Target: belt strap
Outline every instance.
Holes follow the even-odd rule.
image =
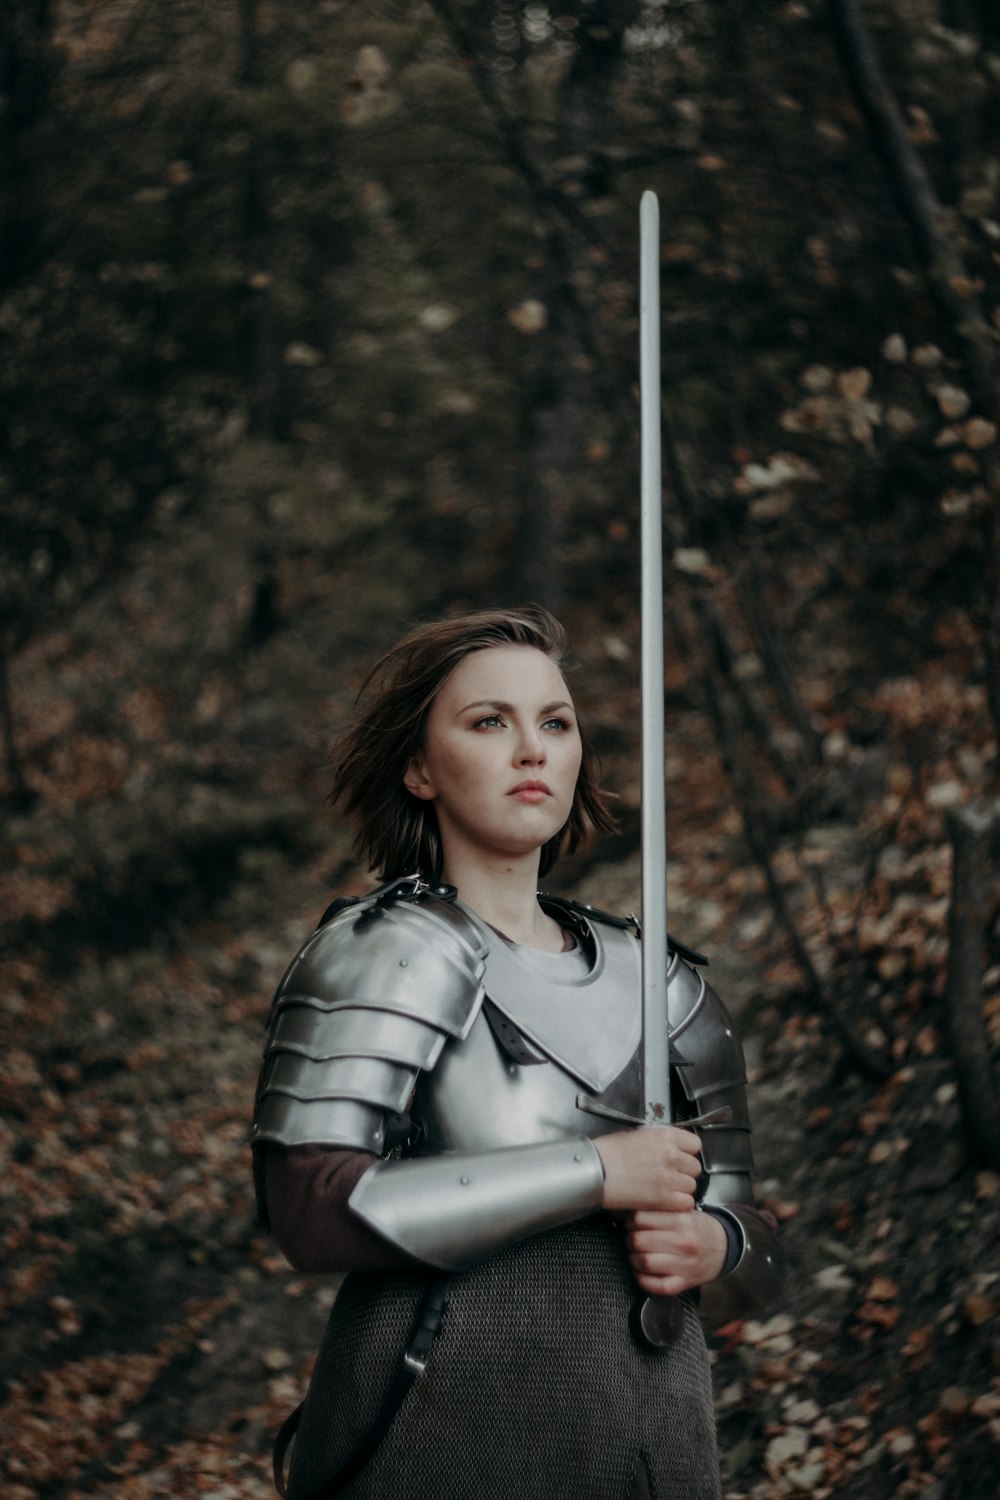
[[[450,1280],[450,1276],[439,1276],[432,1280],[421,1302],[415,1327],[398,1369],[384,1396],[372,1425],[354,1454],[337,1473],[309,1496],[307,1500],[333,1500],[357,1477],[375,1454],[410,1390],[424,1372],[432,1345],[442,1325]],[[304,1405],[303,1401],[284,1421],[278,1431],[273,1448],[273,1474],[276,1491],[284,1499],[286,1495],[284,1460],[290,1443],[298,1427]]]

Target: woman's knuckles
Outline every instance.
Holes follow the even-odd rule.
[[[644,1277],[636,1277],[637,1283],[642,1290],[653,1296],[674,1296],[687,1289],[682,1278],[674,1277]]]

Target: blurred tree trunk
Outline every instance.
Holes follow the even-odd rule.
[[[35,137],[49,104],[56,66],[51,40],[53,13],[52,0],[0,0],[0,297],[37,263],[44,207]],[[26,807],[32,796],[25,782],[17,745],[7,663],[9,642],[16,629],[16,614],[7,602],[0,609],[0,717],[12,806]],[[0,417],[0,459],[7,460],[13,443],[7,419]]]
[[[567,13],[580,12],[573,34],[576,46],[557,110],[558,127],[552,166],[563,178],[559,190],[572,214],[551,226],[546,301],[553,321],[539,349],[539,364],[527,393],[535,408],[523,421],[522,476],[515,541],[511,559],[511,590],[517,596],[537,599],[559,613],[566,593],[566,539],[569,522],[585,513],[567,489],[567,477],[581,469],[589,419],[595,405],[596,343],[585,291],[593,273],[587,215],[611,190],[602,148],[610,134],[614,82],[623,63],[625,32],[639,14],[639,0],[597,0],[584,7],[566,7]]]
[[[241,239],[248,301],[241,337],[242,363],[250,376],[250,430],[257,435],[276,438],[287,437],[274,302],[274,239],[272,218],[273,144],[258,122],[250,128],[242,190]],[[250,93],[258,92],[262,85],[260,58],[259,0],[239,0],[240,52],[239,85]]]
[[[590,157],[589,193],[593,197],[603,196],[609,186],[602,167],[603,156],[594,149],[598,143],[603,144],[609,134],[607,125],[613,106],[612,89],[623,63],[625,34],[638,18],[641,7],[640,0],[595,0],[580,8],[580,24],[574,33],[576,48],[570,70],[562,114],[563,150],[582,150]]]
[[[991,1066],[990,1047],[983,1012],[983,976],[985,969],[985,939],[991,918],[990,893],[995,876],[991,870],[990,849],[1000,827],[1000,802],[981,802],[950,813],[948,820],[953,850],[952,902],[949,918],[949,950],[947,1004],[949,1038],[958,1076],[959,1093],[967,1128],[981,1159],[1000,1169],[1000,1097]]]
[[[37,161],[33,152],[33,135],[46,113],[55,72],[55,59],[51,44],[53,13],[52,0],[0,0],[0,292],[10,286],[34,263],[43,208]]]
[[[1000,45],[1000,9],[994,0],[955,0],[956,22],[959,28],[968,30],[978,35],[985,45],[995,49]]]
[[[29,787],[24,777],[22,763],[17,747],[8,668],[8,653],[0,643],[0,728],[3,732],[7,776],[10,782],[8,804],[15,810],[23,810],[32,804],[36,795]]]
[[[247,301],[241,336],[242,364],[249,374],[249,431],[256,436],[278,440],[288,437],[283,397],[282,372],[275,315],[273,282],[275,261],[272,213],[273,146],[266,132],[257,122],[250,128],[242,190],[241,239]],[[244,630],[244,642],[250,649],[264,644],[279,626],[277,564],[272,547],[264,541],[257,547],[253,599]],[[262,83],[260,60],[259,0],[239,0],[240,86],[249,93],[259,93]],[[261,536],[268,537],[266,519],[262,514]]]
[[[869,128],[874,147],[883,165],[889,186],[910,232],[929,285],[949,318],[954,333],[966,351],[971,395],[982,412],[996,421],[1000,418],[1000,394],[997,387],[997,361],[993,337],[976,291],[977,284],[965,265],[959,246],[946,229],[942,207],[925,166],[909,138],[904,121],[862,17],[857,0],[828,0],[835,41],[850,85]],[[985,679],[995,739],[1000,746],[1000,476],[1000,464],[994,450],[983,462],[989,498],[983,509],[982,582],[978,604],[983,640]]]
[[[977,401],[989,407],[994,399],[993,381],[996,363],[991,334],[959,247],[945,228],[942,207],[928,173],[907,132],[906,126],[856,0],[827,0],[834,37],[849,85],[861,110],[900,212],[910,230],[919,260],[931,288],[949,317],[956,335],[965,345]]]
[[[567,519],[573,505],[566,488],[566,477],[578,467],[582,416],[588,393],[586,381],[581,378],[576,343],[565,329],[547,329],[537,350],[537,367],[523,388],[520,428],[520,454],[516,525],[507,578],[507,593],[513,601],[541,603],[558,615],[563,606],[566,592],[565,544]]]
[[[599,147],[608,139],[613,80],[624,59],[624,32],[639,13],[639,0],[594,0],[590,4],[568,3],[559,14],[578,23],[573,31],[576,46],[554,114],[558,123],[553,148],[545,152],[552,169],[544,172],[533,150],[526,121],[510,107],[510,87],[499,88],[492,66],[489,6],[461,6],[453,0],[432,0],[457,49],[471,62],[480,98],[495,129],[502,156],[533,200],[543,235],[536,274],[536,301],[544,308],[547,325],[533,350],[525,350],[529,373],[522,387],[518,492],[513,541],[505,578],[506,594],[517,599],[533,599],[558,612],[566,594],[566,539],[575,507],[566,477],[581,470],[587,425],[595,404],[595,388],[604,377],[585,289],[594,272],[587,253],[597,239],[588,216],[588,206],[607,194],[606,165]]]

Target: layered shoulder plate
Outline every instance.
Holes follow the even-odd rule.
[[[486,949],[479,929],[454,905],[426,893],[415,899],[380,905],[372,898],[343,910],[309,939],[288,968],[272,1004],[252,1140],[286,1145],[323,1144],[381,1151],[386,1114],[405,1112],[418,1072],[433,1068],[448,1039],[466,1037],[482,1004]]]
[[[361,903],[344,911],[310,937],[286,972],[275,998],[275,1007],[307,1002],[327,1011],[359,1005],[417,1018],[460,1038],[468,1033],[480,999],[487,946],[479,929],[457,905],[428,895],[382,907]]]

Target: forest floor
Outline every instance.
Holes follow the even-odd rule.
[[[324,735],[346,703],[371,623],[350,595],[322,651],[317,626],[247,652],[197,608],[198,568],[163,570],[151,552],[122,589],[92,603],[71,630],[38,638],[15,665],[14,686],[33,801],[9,823],[0,884],[11,933],[3,991],[0,1359],[7,1387],[0,1413],[0,1490],[5,1500],[152,1499],[262,1500],[271,1493],[268,1452],[274,1429],[302,1395],[337,1281],[295,1274],[255,1222],[246,1136],[267,1005],[285,964],[331,897],[364,888],[341,827],[319,816]],[[974,1160],[960,1116],[954,1069],[942,1040],[940,984],[948,847],[939,835],[920,868],[937,871],[915,904],[937,934],[935,979],[910,1007],[890,1078],[872,1081],[809,999],[746,853],[704,720],[693,708],[677,716],[671,778],[671,929],[712,958],[709,976],[740,1022],[750,1068],[760,1195],[780,1220],[793,1269],[786,1298],[767,1318],[729,1325],[711,1336],[727,1496],[995,1500],[1000,1460],[1000,1177]],[[639,902],[633,816],[621,840],[600,847],[553,886],[616,911]],[[592,684],[598,741],[627,813],[635,798],[620,668],[624,647],[610,643],[603,680]],[[844,887],[861,881],[845,813],[812,833]],[[896,922],[879,960],[892,979]]]

